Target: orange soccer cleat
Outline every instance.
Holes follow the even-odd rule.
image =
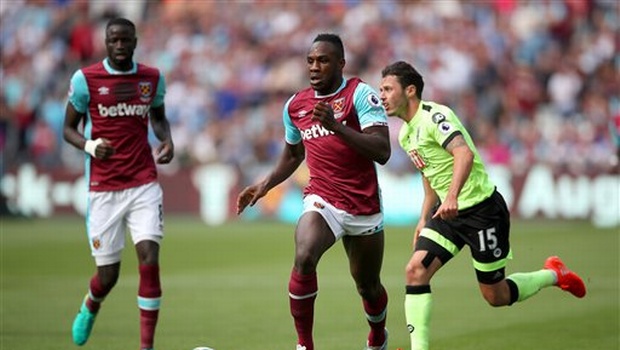
[[[583,298],[586,294],[586,288],[582,279],[575,273],[566,267],[566,266],[558,256],[552,256],[547,258],[544,264],[544,268],[555,272],[557,277],[556,286],[560,287],[562,290],[567,291],[579,298]]]

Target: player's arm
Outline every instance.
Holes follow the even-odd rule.
[[[89,91],[85,77],[81,70],[77,70],[71,78],[63,128],[63,136],[66,141],[78,149],[83,150],[95,158],[100,159],[106,159],[113,155],[115,150],[108,140],[102,138],[98,138],[94,140],[87,138],[91,135],[83,135],[78,128],[81,122],[85,120],[90,98]]]
[[[167,164],[174,158],[174,145],[172,139],[169,122],[166,117],[164,99],[166,91],[166,84],[164,75],[160,73],[156,93],[152,102],[149,113],[150,123],[154,133],[160,143],[155,151],[156,162],[159,164]]]
[[[334,117],[334,113],[332,108],[328,103],[320,102],[315,105],[312,118],[319,121],[323,127],[333,132],[343,139],[345,142],[359,153],[378,163],[383,165],[389,160],[391,153],[391,147],[389,139],[389,129],[387,124],[383,125],[375,125],[365,128],[361,133],[356,131],[337,121]],[[375,113],[382,110],[378,102],[376,106],[362,106],[365,108],[357,111],[359,113]],[[372,111],[373,107],[376,111]]]
[[[359,153],[382,165],[386,164],[390,157],[391,153],[391,146],[389,140],[389,128],[386,126],[374,126],[364,129],[363,132],[359,133],[343,124],[337,123],[338,127],[334,132],[340,136],[345,142]]]
[[[252,206],[261,198],[267,194],[269,190],[275,187],[291,176],[303,161],[305,158],[305,149],[302,142],[295,144],[286,143],[284,148],[276,165],[269,175],[262,181],[256,184],[247,187],[238,195],[237,202],[237,214],[241,214],[247,206]]]
[[[413,245],[415,246],[415,243],[421,231],[426,225],[427,220],[431,217],[431,213],[434,206],[438,203],[439,199],[438,195],[431,186],[429,180],[424,176],[422,176],[423,183],[424,197],[423,201],[419,220],[417,224],[413,241]]]
[[[467,180],[471,171],[473,163],[474,155],[463,136],[460,132],[447,144],[445,148],[454,158],[454,163],[451,183],[448,190],[446,197],[433,217],[440,217],[443,219],[450,219],[456,217],[458,213],[458,197],[463,186]]]
[[[305,149],[302,142],[295,144],[286,143],[283,151],[273,171],[265,178],[263,188],[267,191],[278,185],[291,176],[303,161],[305,158]]]
[[[156,149],[156,162],[160,164],[166,164],[170,162],[174,156],[174,145],[172,139],[169,122],[166,117],[164,103],[160,106],[150,108],[150,120],[153,131],[158,140],[161,142]]]
[[[65,118],[63,128],[63,136],[66,141],[78,149],[83,150],[88,153],[93,157],[100,159],[106,159],[114,154],[114,149],[107,140],[100,138],[93,140],[86,139],[80,132],[78,129],[81,121],[85,118],[85,114],[78,111],[70,101],[66,106]]]
[[[83,136],[78,130],[79,125],[81,121],[85,118],[85,114],[79,113],[71,103],[67,103],[64,122],[63,129],[63,136],[66,141],[70,144],[79,149],[84,149],[84,147],[86,140]]]

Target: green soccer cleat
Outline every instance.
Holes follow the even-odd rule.
[[[74,320],[72,328],[72,333],[73,341],[75,344],[80,346],[85,344],[89,337],[95,320],[96,314],[91,312],[86,306],[85,301],[84,301],[81,306],[79,311]]]
[[[583,298],[586,294],[586,288],[582,279],[575,273],[567,268],[560,258],[556,256],[551,256],[545,261],[544,268],[555,272],[557,276],[557,280],[556,285],[563,290],[569,292],[578,298]]]
[[[368,344],[368,340],[366,345],[363,350],[387,350],[388,346],[388,333],[387,329],[384,329],[385,333],[385,339],[384,343],[380,346],[371,346]]]

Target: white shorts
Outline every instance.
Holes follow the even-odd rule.
[[[142,186],[119,191],[101,192],[89,192],[89,200],[87,214],[87,232],[92,253],[97,266],[107,265],[119,262],[125,241],[125,229],[129,230],[134,245],[143,240],[150,240],[159,243],[163,237],[163,193],[160,186],[156,181]]]
[[[303,213],[314,211],[319,213],[324,218],[337,240],[346,235],[353,236],[371,235],[383,230],[383,212],[371,215],[354,215],[335,207],[327,202],[322,197],[312,194],[305,197],[303,201],[304,208]]]

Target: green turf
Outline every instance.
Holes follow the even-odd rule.
[[[467,250],[439,273],[433,282],[434,304],[432,327],[432,350],[503,349],[554,350],[619,349],[619,235],[617,229],[599,230],[584,222],[514,222],[512,243],[515,256],[507,272],[537,270],[548,255],[557,254],[585,278],[589,289],[585,299],[579,300],[555,288],[545,290],[526,302],[509,308],[492,309],[480,297]],[[292,226],[274,223],[237,223],[208,228],[195,218],[168,217],[161,259],[164,296],[156,344],[158,350],[188,350],[201,345],[221,350],[294,350],[295,335],[288,309],[287,285],[293,253]],[[0,350],[78,349],[71,342],[70,327],[94,268],[86,241],[81,218],[64,217],[45,220],[1,218]],[[338,244],[325,255],[319,267],[320,292],[316,307],[315,340],[319,350],[359,350],[364,345],[367,329],[360,303],[349,276],[342,246]],[[124,251],[121,279],[103,306],[90,339],[83,349],[112,350],[138,349],[137,272],[133,249]],[[388,325],[391,336],[389,349],[409,348],[402,307],[404,299],[403,270],[410,253],[411,228],[388,228],[383,280],[390,294]]]

